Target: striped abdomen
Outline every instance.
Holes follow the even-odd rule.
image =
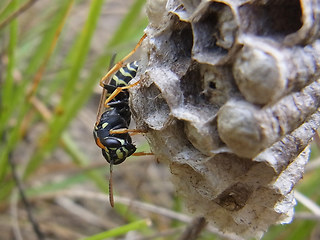
[[[128,85],[128,83],[136,76],[137,68],[138,70],[138,65],[137,61],[135,61],[130,63],[129,63],[125,66],[119,69],[117,73],[113,76],[109,84],[109,85],[117,87],[122,87]]]

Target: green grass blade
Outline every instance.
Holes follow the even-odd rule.
[[[2,16],[4,12],[12,2],[13,1],[7,0],[4,0],[0,1],[0,17]]]
[[[2,150],[0,154],[0,176],[2,180],[5,176],[6,168],[5,169],[6,164],[9,154],[12,150],[21,137],[19,133],[21,124],[24,118],[28,112],[30,108],[30,103],[26,100],[27,92],[27,88],[29,81],[26,79],[24,79],[23,83],[16,87],[17,89],[14,94],[14,97],[12,98],[11,107],[8,115],[7,113],[6,118],[1,121],[1,126],[5,126],[9,118],[15,117],[17,120],[15,127],[11,129],[8,133],[6,144]],[[73,0],[72,1],[68,1],[68,5],[66,5],[66,11],[63,12],[67,16],[69,7],[71,7],[73,3]],[[47,55],[43,63],[46,64],[46,58],[50,57],[52,49],[49,47],[45,54]],[[64,24],[65,17],[63,15],[60,21],[60,23],[57,27],[56,32],[59,31],[60,25]],[[50,46],[54,47],[56,42],[56,38],[52,38],[50,42]],[[18,116],[13,116],[14,112],[18,112]],[[46,67],[42,64],[42,68]],[[12,25],[16,20],[11,23]],[[39,67],[39,71],[41,70]]]
[[[4,28],[7,25],[28,9],[34,4],[35,4],[37,0],[29,0],[19,6],[19,7],[16,11],[12,12],[11,13],[6,19],[1,22],[0,23],[0,29]]]
[[[69,56],[67,63],[67,65],[72,64],[72,68],[63,92],[61,101],[60,105],[61,109],[70,99],[74,91],[75,87],[79,80],[79,76],[85,62],[90,47],[90,43],[98,21],[104,0],[97,0],[92,2],[90,9],[88,18],[82,31]]]
[[[128,224],[108,231],[102,232],[98,234],[82,239],[85,240],[101,240],[113,237],[117,237],[125,234],[130,231],[133,231],[142,230],[149,227],[151,223],[149,219],[143,219],[145,220],[141,220],[134,222]]]
[[[44,36],[42,41],[39,46],[36,47],[36,51],[32,51],[28,50],[28,52],[34,54],[34,55],[27,57],[30,59],[30,63],[26,69],[22,71],[24,79],[19,85],[15,86],[14,95],[10,100],[11,106],[19,106],[23,105],[25,101],[26,91],[27,86],[30,81],[30,76],[36,75],[36,70],[40,69],[40,64],[43,63],[43,60],[48,53],[47,49],[49,49],[55,34],[56,34],[57,29],[61,23],[61,20],[65,15],[68,8],[73,1],[64,1],[64,3],[58,10],[52,22],[50,22],[51,29],[43,34]],[[3,127],[7,126],[7,121],[8,123],[9,118],[13,116],[14,112],[20,112],[23,110],[18,110],[17,107],[10,107],[6,113],[2,115],[3,119],[1,122],[1,126]],[[15,65],[19,66],[21,65],[18,61]],[[7,93],[11,91],[3,90]],[[2,131],[0,126],[0,136]]]
[[[7,17],[15,10],[19,7],[18,6],[16,2],[17,1],[11,1],[1,9],[0,16],[0,20],[1,22]]]
[[[39,68],[43,61],[54,38],[57,33],[57,30],[63,21],[65,21],[67,16],[68,16],[68,12],[70,9],[74,4],[74,0],[63,0],[65,1],[60,1],[61,3],[56,10],[52,13],[50,13],[54,16],[50,19],[50,25],[46,25],[47,28],[42,32],[42,38],[40,44],[37,45],[36,48],[37,51],[35,51],[29,63],[24,71],[27,76],[31,76],[35,74],[35,73]]]
[[[68,81],[64,89],[63,96],[60,103],[59,112],[55,114],[52,120],[49,124],[48,130],[40,139],[41,144],[28,164],[24,175],[26,177],[32,173],[41,163],[46,155],[54,149],[58,142],[63,131],[70,122],[84,102],[87,100],[91,93],[90,88],[86,85],[92,86],[96,83],[90,79],[86,82],[87,84],[83,85],[79,93],[75,96],[73,96],[74,92],[75,84],[78,83],[79,75],[87,55],[94,30],[102,7],[104,2],[103,0],[92,1],[88,17],[79,41],[79,48],[73,63]]]
[[[16,51],[18,35],[18,23],[15,19],[10,25],[9,34],[9,41],[7,55],[8,55],[8,59],[7,72],[5,80],[1,90],[2,92],[2,101],[3,107],[2,111],[6,112],[12,107],[11,102],[12,104],[13,94],[13,82],[14,78],[13,75],[14,69],[16,65],[16,59],[15,55]],[[17,5],[17,1],[12,1],[13,6]],[[2,130],[0,128],[0,136],[1,134]],[[1,115],[3,116],[3,112]]]
[[[128,29],[133,29],[136,24],[137,19],[141,12],[141,10],[145,4],[146,0],[135,0],[132,7],[131,8],[114,35],[108,44],[108,47],[114,47],[112,46],[118,45],[126,41],[127,37]]]
[[[9,32],[10,30],[10,38],[8,48],[8,57],[7,74],[5,78],[5,81],[2,87],[1,92],[1,104],[0,127],[0,136],[2,139],[5,135],[7,130],[7,122],[10,116],[9,115],[10,109],[13,109],[12,100],[14,96],[13,93],[13,81],[14,79],[13,74],[16,63],[16,59],[15,54],[17,42],[18,34],[18,24],[17,20],[11,21]],[[2,144],[1,142],[0,147],[1,152],[0,157],[0,180],[3,179],[8,168],[7,155],[8,157],[9,152],[6,147],[6,143]],[[14,7],[19,2],[16,0],[12,3]]]

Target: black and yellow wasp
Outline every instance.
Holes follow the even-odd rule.
[[[136,151],[136,147],[132,144],[132,140],[128,132],[125,132],[117,134],[111,134],[110,130],[128,129],[131,118],[131,112],[128,104],[129,96],[128,90],[124,89],[116,96],[108,102],[108,106],[101,116],[94,129],[94,137],[97,145],[102,149],[102,153],[107,162],[113,165],[116,165],[121,163]],[[110,96],[118,87],[123,87],[128,86],[130,81],[135,77],[138,66],[137,62],[132,62],[121,68],[119,70],[112,78],[109,84],[104,84],[103,86],[107,91]]]
[[[100,81],[100,85],[103,89],[101,97],[96,121],[93,132],[96,144],[102,149],[102,154],[110,165],[109,191],[110,203],[113,208],[114,205],[112,183],[112,166],[122,163],[125,159],[135,153],[136,149],[128,132],[136,132],[140,133],[144,131],[133,129],[128,129],[131,118],[131,114],[128,101],[129,101],[129,94],[128,89],[140,83],[138,81],[133,84],[128,83],[136,76],[138,65],[137,61],[126,64],[124,67],[124,63],[136,50],[140,46],[146,35],[143,36],[133,50],[123,59],[114,66]],[[137,156],[146,155],[151,155],[148,153],[136,153]],[[114,74],[111,80],[107,85],[106,81]]]

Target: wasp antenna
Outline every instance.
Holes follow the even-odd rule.
[[[109,200],[111,207],[114,207],[114,202],[113,191],[112,176],[113,168],[113,164],[111,161],[110,166],[109,181]]]

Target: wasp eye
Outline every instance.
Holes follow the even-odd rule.
[[[119,148],[121,146],[121,142],[114,138],[107,138],[105,141],[105,145],[111,148]]]

